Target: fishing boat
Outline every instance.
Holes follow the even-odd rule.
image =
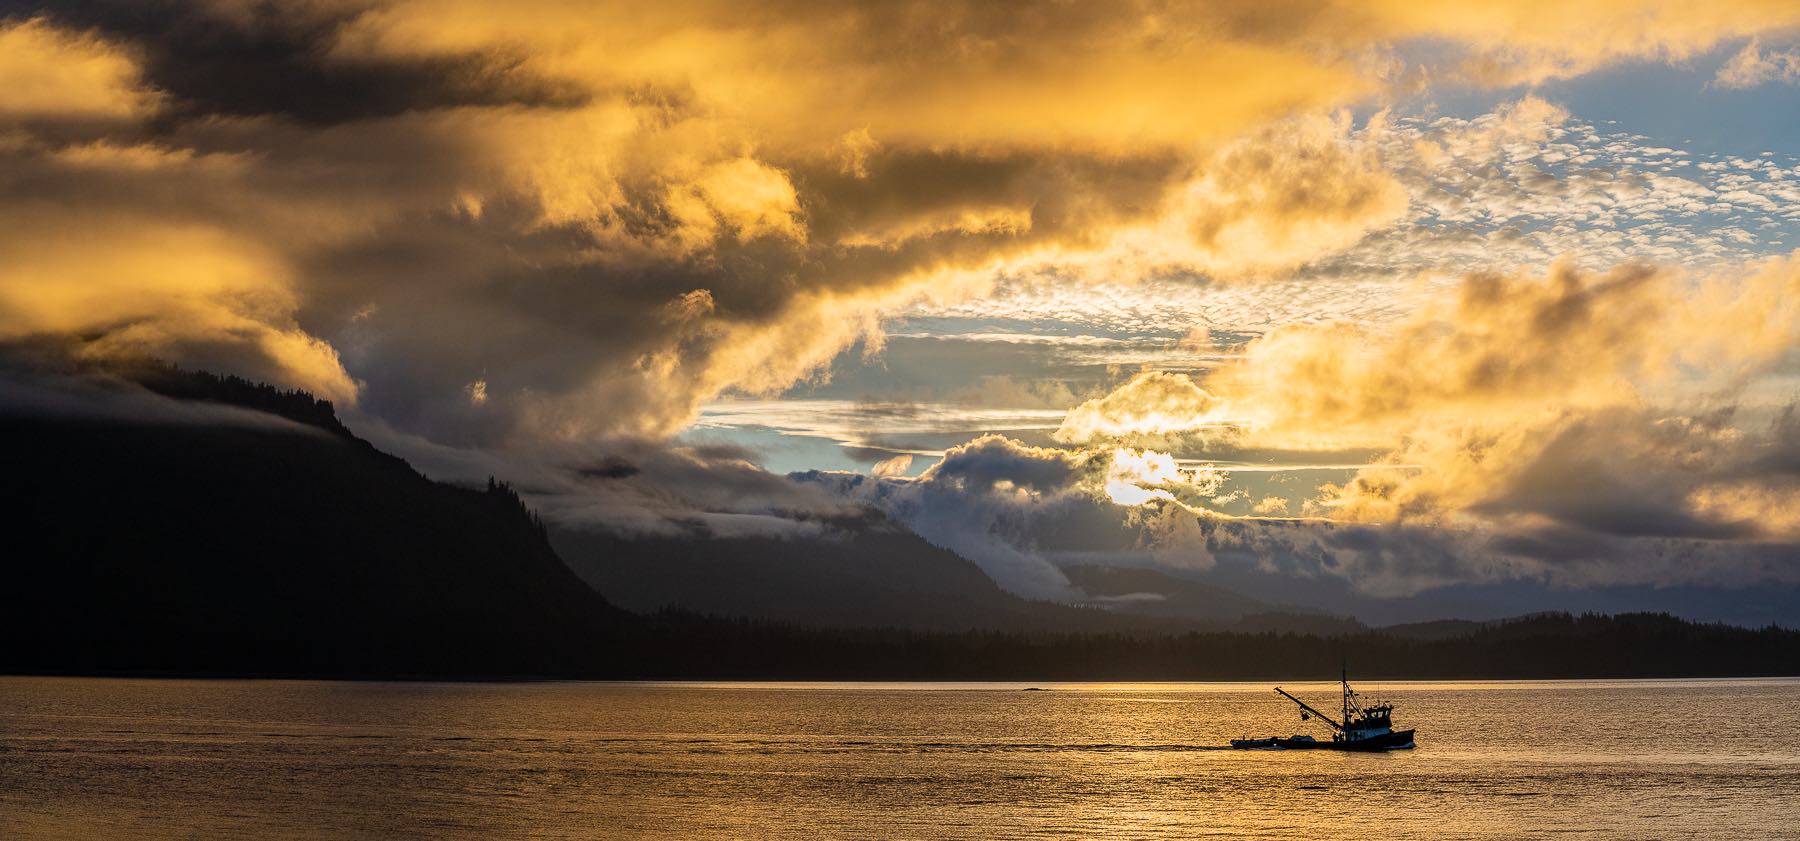
[[[1341,719],[1336,719],[1277,687],[1274,691],[1300,706],[1302,720],[1318,719],[1333,730],[1330,741],[1316,739],[1310,735],[1236,739],[1231,741],[1231,747],[1238,749],[1315,749],[1349,751],[1387,751],[1414,747],[1414,730],[1394,730],[1392,724],[1393,704],[1384,702],[1364,705],[1361,696],[1348,685],[1347,671],[1341,676],[1342,698]]]

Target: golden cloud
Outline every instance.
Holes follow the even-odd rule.
[[[1219,401],[1185,374],[1145,370],[1110,393],[1087,401],[1070,410],[1054,434],[1055,440],[1071,443],[1083,443],[1101,439],[1186,432],[1202,428],[1202,419],[1215,418]]]
[[[1233,445],[1285,449],[1379,448],[1389,454],[1341,485],[1327,484],[1309,510],[1341,521],[1466,526],[1499,522],[1522,528],[1577,527],[1620,536],[1794,540],[1793,518],[1772,510],[1800,489],[1788,464],[1791,410],[1768,431],[1735,419],[1730,396],[1800,343],[1800,312],[1791,301],[1800,283],[1800,260],[1790,256],[1734,273],[1694,278],[1648,267],[1627,267],[1594,276],[1563,265],[1545,279],[1481,275],[1467,279],[1453,299],[1388,332],[1339,323],[1283,327],[1246,345],[1242,357],[1195,383],[1183,374],[1146,373],[1071,411],[1058,437],[1069,441],[1120,440],[1233,427]]]
[[[154,224],[135,219],[111,220],[85,215],[74,221],[49,211],[24,215],[0,212],[0,251],[8,256],[0,266],[0,339],[17,339],[49,334],[102,336],[87,346],[88,353],[147,354],[184,348],[202,358],[231,348],[232,363],[249,373],[301,385],[328,399],[353,403],[358,390],[331,346],[297,328],[292,317],[298,304],[289,285],[285,266],[273,256],[217,230],[181,224]]]
[[[505,50],[547,73],[605,92],[646,85],[685,93],[688,101],[782,145],[814,149],[860,130],[883,145],[1086,148],[1132,152],[1149,143],[1183,149],[1198,140],[1225,138],[1274,116],[1330,106],[1372,93],[1386,81],[1366,54],[1415,40],[1453,44],[1449,69],[1476,83],[1508,85],[1573,75],[1629,59],[1684,60],[1729,39],[1800,26],[1800,10],[1782,0],[1739,0],[1702,4],[1662,0],[1599,0],[1573,4],[1531,0],[1474,4],[1449,2],[1289,3],[1273,9],[1262,4],[1144,0],[1100,7],[1040,2],[996,8],[981,3],[772,3],[749,7],[720,0],[679,0],[654,6],[533,0],[500,8],[470,0],[399,0],[362,13],[333,46],[342,57],[442,55]]]
[[[59,29],[39,18],[0,23],[0,122],[27,120],[121,120],[139,117],[151,111],[160,100],[156,93],[141,86],[137,64],[122,48],[95,37]]]
[[[1510,86],[1570,77],[1629,60],[1680,61],[1692,58],[1729,39],[1790,29],[1800,24],[1800,9],[1782,0],[1735,0],[1699,4],[1668,0],[1595,0],[1573,3],[1527,0],[1487,3],[1385,1],[1358,5],[1375,29],[1394,39],[1439,39],[1463,46],[1468,52],[1446,72],[1467,82],[1491,86]]]
[[[1257,3],[748,4],[703,0],[642,4],[390,0],[376,3],[273,4],[250,16],[234,3],[179,5],[158,21],[91,4],[0,27],[0,119],[30,123],[0,145],[8,163],[30,159],[32,180],[11,181],[9,217],[48,203],[67,210],[37,217],[46,244],[23,243],[0,291],[10,332],[79,330],[168,355],[235,336],[255,369],[340,397],[357,392],[347,368],[391,395],[395,417],[467,419],[485,435],[671,435],[718,393],[770,394],[813,376],[855,342],[878,348],[882,316],[912,302],[977,296],[1003,275],[1119,280],[1174,268],[1230,279],[1278,273],[1334,253],[1403,214],[1407,194],[1337,110],[1393,94],[1395,44],[1420,39],[1449,41],[1458,60],[1517,61],[1533,79],[1635,57],[1681,58],[1725,39],[1791,25],[1800,13],[1783,3],[1540,5]],[[1318,368],[1353,379],[1345,394],[1274,394],[1251,379],[1208,381],[1204,387],[1271,435],[1326,430],[1342,415],[1350,435],[1375,434],[1384,399],[1406,399],[1387,413],[1412,413],[1457,384],[1358,366],[1354,334],[1272,334],[1240,376]],[[36,124],[46,120],[134,120],[154,112],[167,118],[151,145],[138,125],[77,142]],[[188,36],[261,43],[270,54],[240,68]],[[670,300],[705,288],[711,306],[680,319],[663,318]],[[1523,124],[1552,122],[1555,109],[1530,99],[1511,112]],[[120,248],[88,255],[67,244],[99,234]],[[1093,406],[1094,436],[1130,406]],[[479,378],[488,399],[473,407],[463,387]],[[1306,349],[1337,342],[1336,363]]]
[[[1397,220],[1409,205],[1406,189],[1382,168],[1373,150],[1351,143],[1348,118],[1341,116],[1334,120],[1313,119],[1286,122],[1251,138],[1226,145],[1199,167],[1199,176],[1178,189],[1170,217],[1183,222],[1198,254],[1197,267],[1207,271],[1286,268],[1354,244],[1370,230]]]
[[[681,93],[682,108],[711,116],[787,153],[829,154],[845,135],[862,132],[861,145],[975,149],[1072,147],[1135,155],[1145,143],[1180,149],[1294,110],[1340,102],[1370,89],[1321,50],[1223,36],[1215,27],[1231,16],[1202,6],[1101,8],[1042,3],[1001,10],[976,3],[906,5],[780,3],[751,7],[714,0],[687,0],[648,8],[626,4],[600,7],[554,0],[518,4],[504,10],[478,2],[395,2],[359,17],[334,48],[350,58],[435,55],[508,50],[548,76],[576,80],[600,94],[645,87]],[[1231,85],[1207,84],[1228,77]]]

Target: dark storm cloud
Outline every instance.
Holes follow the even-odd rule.
[[[639,474],[641,469],[620,457],[611,456],[589,465],[575,467],[574,472],[583,479],[625,479]]]
[[[191,0],[59,0],[55,2],[0,0],[0,18],[43,18],[61,27],[94,32],[127,47],[140,57],[144,82],[172,98],[171,116],[197,118],[211,115],[278,116],[313,125],[326,125],[442,107],[514,105],[573,108],[587,102],[588,94],[581,86],[536,75],[524,67],[524,57],[499,51],[401,59],[365,58],[348,61],[331,54],[345,27],[373,8],[375,3],[195,2]]]
[[[809,204],[813,235],[825,243],[873,243],[894,251],[900,260],[922,240],[945,234],[977,239],[1014,236],[1030,232],[1040,235],[1081,235],[1122,219],[1153,214],[1166,187],[1190,165],[1176,154],[1158,153],[1127,157],[1048,156],[1022,152],[988,153],[951,149],[916,150],[876,151],[854,174],[840,166],[795,166],[796,183],[813,197]]]

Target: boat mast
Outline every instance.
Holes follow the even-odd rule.
[[[1351,691],[1348,685],[1347,678],[1347,661],[1341,664],[1341,679],[1343,702],[1342,720],[1346,727],[1350,720],[1350,707]]]

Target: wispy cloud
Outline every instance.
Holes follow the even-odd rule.
[[[1733,55],[1717,72],[1712,82],[1715,87],[1727,89],[1748,89],[1772,81],[1800,84],[1800,47],[1765,51],[1757,39],[1752,38],[1741,50]]]

